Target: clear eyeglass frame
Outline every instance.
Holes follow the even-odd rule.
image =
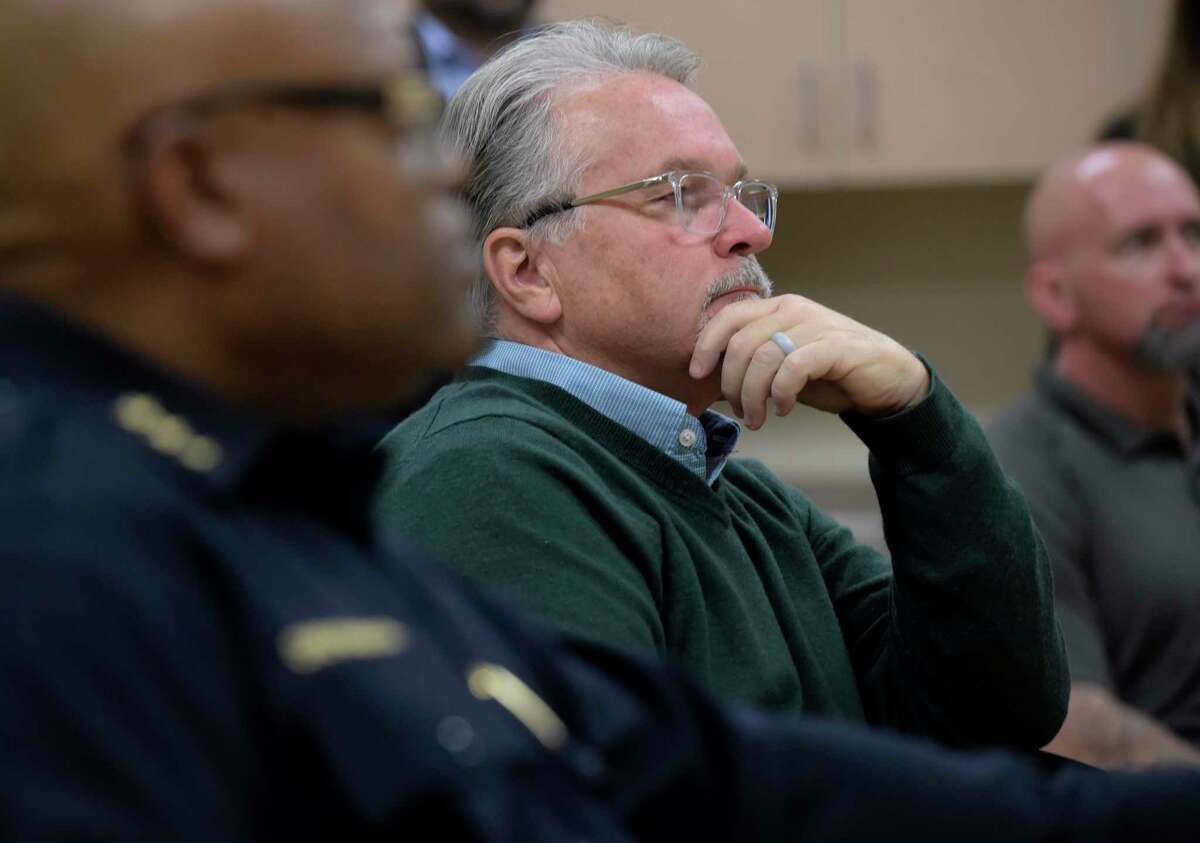
[[[727,215],[729,201],[732,197],[749,210],[773,233],[777,218],[778,190],[775,185],[761,180],[742,180],[727,186],[715,175],[706,171],[670,171],[665,173],[590,195],[543,207],[529,215],[525,223],[526,228],[547,216],[630,192],[650,188],[669,183],[673,188],[678,224],[687,232],[701,236],[713,236],[720,231]]]

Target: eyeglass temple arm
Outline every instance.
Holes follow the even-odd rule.
[[[587,196],[575,199],[566,204],[568,208],[575,207],[609,198],[629,192],[649,187],[669,181],[671,174],[663,174],[658,176],[646,178],[636,182]]]
[[[523,227],[528,228],[545,217],[614,196],[662,183],[670,180],[670,173],[648,178],[629,184],[591,195],[546,206],[534,212],[525,220]]]

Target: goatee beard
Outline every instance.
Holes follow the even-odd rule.
[[[1200,376],[1200,318],[1184,322],[1174,319],[1165,319],[1161,313],[1155,315],[1141,337],[1136,349],[1137,356],[1144,363],[1157,370],[1173,372],[1188,372]]]

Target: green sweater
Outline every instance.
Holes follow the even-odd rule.
[[[902,414],[874,421],[847,413],[844,419],[872,451],[871,468],[895,565],[853,540],[850,533],[755,461],[731,460],[712,488],[645,441],[554,385],[473,367],[383,440],[390,463],[379,504],[381,518],[473,580],[497,587],[562,631],[619,647],[672,656],[719,696],[784,711],[803,711],[883,724],[957,744],[1000,743],[1035,748],[1052,738],[1065,715],[1069,677],[1053,607],[1051,574],[1044,550],[1022,498],[999,469],[976,423],[935,376],[930,397]]]

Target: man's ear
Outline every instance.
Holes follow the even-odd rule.
[[[529,233],[524,229],[506,227],[494,230],[485,239],[483,247],[483,259],[485,271],[498,297],[514,312],[531,321],[545,325],[556,322],[561,316],[562,309],[556,286],[557,280],[552,261],[545,254],[539,254],[531,248]]]
[[[202,264],[221,265],[240,261],[249,251],[252,237],[250,221],[232,189],[221,176],[213,140],[201,131],[182,125],[165,129],[146,149],[137,162],[136,194],[141,216],[161,240],[182,254]]]
[[[1031,307],[1053,333],[1060,336],[1073,328],[1076,321],[1076,309],[1075,298],[1069,285],[1065,270],[1060,263],[1051,261],[1039,261],[1032,264],[1027,271],[1025,282],[1026,297]]]

